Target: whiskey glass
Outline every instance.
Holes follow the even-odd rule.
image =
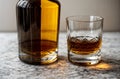
[[[103,18],[99,16],[91,16],[81,15],[79,16],[70,16],[66,18],[67,26],[67,40],[68,56],[68,60],[73,63],[75,64],[84,65],[94,65],[98,63],[101,59],[101,53],[102,39],[103,23]]]

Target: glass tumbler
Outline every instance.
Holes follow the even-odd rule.
[[[66,18],[67,24],[67,41],[68,53],[68,57],[69,61],[75,64],[84,65],[93,65],[99,63],[99,62],[101,59],[101,54],[102,38],[103,22],[103,18],[99,16],[71,16]]]

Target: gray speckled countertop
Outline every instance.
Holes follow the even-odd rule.
[[[86,66],[77,66],[72,64],[67,60],[66,37],[65,33],[61,33],[60,35],[59,52],[59,58],[58,62],[48,65],[42,66],[38,66],[26,64],[20,61],[18,57],[18,52],[17,37],[17,33],[0,33],[0,79],[120,79],[120,32],[106,32],[103,34],[103,38],[102,55],[102,62],[98,64],[99,65],[84,67]]]

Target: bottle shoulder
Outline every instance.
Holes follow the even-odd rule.
[[[58,4],[59,5],[60,5],[60,1],[58,0],[48,0]]]
[[[29,6],[30,7],[31,6],[32,7],[33,6],[42,7],[40,8],[45,7],[54,7],[52,6],[56,7],[59,7],[60,6],[60,2],[57,0],[43,0],[39,1],[41,0],[37,1],[39,0],[34,1],[34,0],[33,1],[29,0],[22,0],[18,1],[18,3],[16,5],[16,7],[20,7],[25,8]]]
[[[28,0],[20,0],[16,5],[16,7],[20,7],[23,8],[30,7],[28,8],[32,7],[30,8],[35,7],[39,7],[40,5],[40,0],[38,3],[38,0],[34,1]]]
[[[23,7],[24,8],[30,3],[26,0],[22,0],[18,1],[16,5],[18,7]]]
[[[50,8],[59,7],[59,6],[56,2],[49,0],[45,0],[41,1],[41,8]]]

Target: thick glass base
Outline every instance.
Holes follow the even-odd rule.
[[[48,55],[44,56],[45,57],[40,57],[32,55],[26,54],[28,53],[20,52],[19,56],[20,60],[26,63],[36,65],[41,65],[50,64],[56,61],[57,61],[57,56],[58,58],[57,54],[57,50],[56,52],[53,52]]]
[[[99,63],[101,59],[101,52],[99,50],[99,52],[94,54],[84,55],[77,54],[70,52],[68,53],[68,57],[69,61],[73,63],[73,64],[82,65],[94,65]]]

